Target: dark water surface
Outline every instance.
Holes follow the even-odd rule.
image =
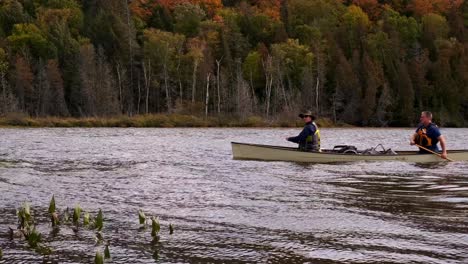
[[[298,129],[0,129],[0,246],[3,250],[3,263],[92,263],[97,250],[103,250],[103,244],[95,244],[94,231],[81,228],[76,234],[69,226],[63,226],[58,233],[53,233],[48,221],[47,209],[53,193],[60,211],[78,204],[93,215],[101,208],[105,217],[103,237],[110,242],[111,263],[207,263],[468,263],[468,162],[459,162],[422,165],[399,162],[369,162],[338,164],[303,164],[280,162],[232,161],[230,141],[291,146],[284,138],[299,133]],[[381,143],[394,149],[413,149],[406,143],[413,129],[322,129],[322,147],[328,148],[343,143],[353,143],[361,149]],[[8,228],[16,225],[15,211],[24,202],[29,202],[45,244],[54,251],[45,257],[31,249],[22,239],[9,239]],[[160,242],[153,244],[149,229],[141,230],[138,221],[138,211],[141,207],[148,216],[159,216],[161,223]],[[468,129],[443,129],[451,149],[468,148]],[[169,236],[168,223],[175,225],[175,233]]]

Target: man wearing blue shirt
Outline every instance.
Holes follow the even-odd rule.
[[[432,113],[428,111],[425,111],[421,113],[420,119],[420,123],[414,134],[412,135],[410,143],[412,145],[416,144],[438,153],[439,149],[437,144],[439,141],[442,148],[441,158],[447,159],[446,142],[444,137],[440,132],[438,127],[432,121]],[[429,153],[429,152],[421,148],[420,149],[419,153]]]
[[[298,136],[285,138],[287,140],[299,144],[299,149],[303,151],[320,151],[320,132],[317,125],[313,122],[315,118],[310,110],[303,113],[299,114],[299,117],[302,118],[305,123],[304,127],[302,131]]]

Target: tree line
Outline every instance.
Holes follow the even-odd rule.
[[[461,0],[313,0],[22,0],[1,0],[0,8],[0,115],[17,112],[36,117],[52,116],[65,117],[98,117],[160,113],[175,113],[244,118],[250,116],[260,116],[269,119],[293,115],[302,109],[311,109],[319,116],[338,122],[367,126],[402,126],[415,124],[419,111],[432,110],[443,125],[464,126],[468,124],[468,2]]]

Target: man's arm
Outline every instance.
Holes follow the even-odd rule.
[[[416,143],[415,142],[416,136],[419,134],[415,133],[411,136],[410,141],[410,145],[415,145]]]
[[[442,148],[442,152],[441,157],[445,159],[447,158],[446,144],[445,137],[442,135],[438,137],[438,139]]]
[[[294,137],[290,137],[286,140],[296,143],[304,142],[309,134],[310,134],[309,129],[308,127],[305,127],[298,136]]]

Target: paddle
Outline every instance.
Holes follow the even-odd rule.
[[[444,159],[440,154],[433,151],[429,149],[424,147],[417,144],[415,144],[416,146],[429,152],[438,156],[443,159]],[[445,159],[449,161],[455,161],[447,157]]]

